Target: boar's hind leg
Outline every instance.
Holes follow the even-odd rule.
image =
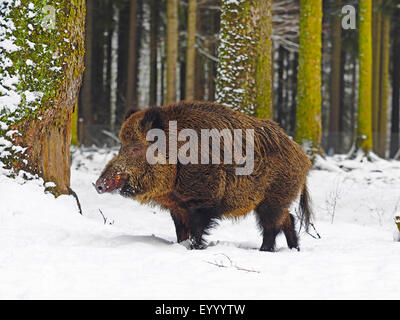
[[[297,234],[295,230],[295,219],[293,215],[289,214],[289,212],[287,212],[282,228],[283,231],[286,238],[287,244],[290,249],[296,249],[300,252],[300,249],[298,245],[298,238]]]
[[[208,234],[208,230],[215,225],[216,221],[220,216],[218,210],[214,208],[208,208],[200,208],[193,210],[188,210],[189,216],[189,220],[191,239],[191,249],[204,249],[205,247],[203,236]]]
[[[174,222],[176,230],[177,238],[177,242],[179,243],[184,241],[190,238],[189,219],[187,212],[184,210],[173,210],[175,211],[171,211],[171,216]]]
[[[261,203],[256,209],[256,213],[258,218],[258,222],[263,234],[263,242],[260,251],[266,251],[273,252],[275,249],[275,240],[277,236],[281,230],[281,226],[279,225],[279,221],[281,221],[285,211],[281,208],[274,208],[265,203]]]

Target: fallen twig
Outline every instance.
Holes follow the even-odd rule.
[[[228,260],[230,264],[231,265],[225,265],[222,263],[207,261],[205,261],[205,262],[216,266],[220,268],[227,268],[232,267],[240,271],[243,271],[251,273],[260,273],[260,271],[256,270],[249,269],[237,266],[237,264],[233,262],[230,258],[230,257],[225,254],[221,253],[221,255],[225,256]]]
[[[80,215],[84,215],[83,214],[81,206],[79,199],[76,193],[70,188],[69,189],[70,195],[71,195],[76,199],[78,208],[79,210]]]

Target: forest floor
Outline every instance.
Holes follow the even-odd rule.
[[[311,235],[301,232],[301,252],[289,250],[282,235],[278,237],[276,253],[259,252],[261,237],[253,214],[236,222],[225,220],[208,236],[209,246],[206,250],[191,251],[176,242],[174,227],[168,212],[140,205],[134,201],[110,194],[98,195],[92,185],[113,153],[109,150],[77,151],[73,153],[72,187],[79,196],[84,216],[79,214],[74,197],[61,196],[57,199],[43,192],[43,188],[36,182],[19,183],[0,175],[0,299],[59,299],[63,298],[92,299],[348,299],[398,299],[400,278],[400,244],[393,217],[400,214],[400,162],[378,160],[372,163],[363,163],[338,156],[317,162],[318,169],[312,171],[308,180],[315,213],[314,223],[322,239],[315,239],[316,233],[311,229]]]

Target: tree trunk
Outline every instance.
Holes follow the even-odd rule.
[[[297,111],[296,118],[296,141],[304,147],[306,151],[313,154],[320,152],[321,132],[321,64],[322,34],[322,2],[313,0],[300,0],[300,36],[298,82]]]
[[[380,91],[379,114],[379,146],[378,153],[380,157],[384,158],[386,157],[387,135],[387,109],[389,89],[389,69],[390,47],[390,16],[385,13],[382,17],[382,25],[381,48],[381,62]]]
[[[372,0],[360,0],[359,17],[359,88],[358,111],[358,118],[357,147],[367,154],[371,151],[373,145],[372,128],[372,66],[372,34],[371,30],[372,10]]]
[[[341,32],[342,28],[341,23],[341,17],[339,14],[341,7],[341,0],[337,0],[335,10],[335,14],[333,18],[332,43],[332,57],[331,72],[330,103],[329,130],[329,143],[328,148],[332,148],[334,153],[339,151],[339,146],[340,119],[341,77]]]
[[[9,104],[5,110],[0,105],[1,139],[9,139],[9,156],[3,154],[2,162],[15,173],[22,171],[38,175],[46,182],[52,182],[56,184],[49,189],[57,195],[70,193],[70,163],[71,117],[81,83],[84,64],[85,0],[65,1],[46,1],[57,12],[62,12],[56,16],[56,22],[53,26],[54,30],[49,30],[39,25],[40,19],[34,27],[35,33],[29,33],[29,39],[34,43],[41,43],[46,44],[46,48],[39,46],[32,47],[24,46],[19,51],[4,53],[13,65],[11,74],[18,77],[18,88],[14,92],[23,98],[11,110]],[[32,22],[28,10],[33,10],[35,14],[40,15],[42,0],[31,0],[34,9],[30,9],[26,6],[10,7],[10,12],[7,18],[13,21],[15,28],[12,32],[18,42],[23,43],[28,36],[27,29],[27,24]],[[23,97],[23,92],[35,92],[35,99]],[[0,78],[4,77],[4,70],[0,65]],[[32,68],[26,68],[26,62],[29,58]],[[3,35],[0,31],[0,42]],[[57,49],[54,53],[51,48]],[[41,90],[39,95],[38,88]]]
[[[391,156],[394,157],[398,151],[400,147],[400,135],[399,137],[400,129],[400,59],[397,57],[400,57],[400,21],[394,21],[395,24],[394,33],[397,37],[393,39],[393,56],[392,79],[392,106],[391,129]],[[397,9],[396,14],[395,12],[394,17],[398,17],[400,14],[400,9]]]
[[[197,8],[197,0],[189,0],[188,7],[188,20],[187,41],[186,64],[186,82],[185,89],[186,87],[185,100],[194,100],[195,80],[195,62],[196,52],[195,48],[196,32]]]
[[[237,110],[263,118],[272,117],[272,44],[271,36],[272,28],[271,0],[260,1],[256,0],[246,0],[232,1],[224,0],[222,4],[220,39],[221,43],[218,50],[219,60],[217,82],[217,101],[224,103]]]
[[[177,73],[178,51],[178,0],[167,0],[167,65],[167,77],[166,99],[165,104],[176,102],[177,86]]]
[[[158,46],[157,48],[158,33],[159,5],[159,0],[151,0],[151,4],[150,31],[150,71],[149,100],[149,104],[152,106],[157,104],[157,76],[158,78],[157,69],[158,64],[157,55]]]
[[[297,82],[298,60],[298,53],[294,51],[293,56],[293,57],[291,61],[290,68],[292,70],[292,74],[290,82],[291,94],[290,118],[290,131],[289,129],[290,134],[294,136],[295,132],[296,121],[297,93]]]
[[[279,45],[279,50],[278,48],[279,55],[278,66],[278,80],[277,101],[277,122],[283,127],[284,110],[283,99],[283,90],[284,82],[285,82],[283,78],[284,70],[284,52],[285,50],[282,45]]]
[[[81,104],[81,108],[80,113],[82,114],[83,120],[85,125],[91,125],[93,122],[92,92],[92,63],[93,57],[92,53],[93,37],[93,0],[87,0],[86,5],[86,19],[85,52],[85,69],[83,77],[83,82],[81,94],[82,95]],[[87,144],[90,142],[84,137],[85,141],[81,141],[81,143]]]
[[[137,78],[138,73],[137,66],[137,33],[138,1],[140,0],[131,0],[130,3],[129,36],[128,71],[128,76],[127,80],[125,112],[127,112],[130,108],[134,108],[138,105],[137,82]]]
[[[373,148],[374,152],[379,153],[379,122],[380,88],[381,81],[380,79],[381,73],[380,69],[381,65],[381,43],[382,15],[379,7],[381,4],[382,0],[374,0],[373,3],[373,16],[372,20],[373,26],[372,32],[373,42],[373,59],[372,98],[372,121],[373,143]]]

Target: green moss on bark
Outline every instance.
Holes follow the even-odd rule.
[[[322,22],[322,1],[308,0],[300,0],[300,37],[298,77],[297,111],[296,116],[296,141],[307,149],[308,152],[315,153],[320,151],[321,133],[321,76]]]
[[[0,138],[9,140],[12,144],[2,156],[0,161],[16,171],[22,169],[26,171],[40,175],[49,169],[40,161],[41,147],[46,144],[45,138],[47,128],[53,132],[58,131],[61,136],[69,132],[66,128],[71,125],[65,123],[65,119],[69,120],[79,87],[83,70],[85,7],[85,0],[23,0],[19,1],[11,0],[3,0],[0,5],[0,9],[4,15],[2,21],[6,26],[7,33],[0,35],[1,40],[6,40],[13,43],[17,48],[11,51],[0,47],[0,56],[10,62],[6,67],[0,67],[0,80],[13,78],[16,82],[14,86],[6,88],[20,97],[20,102],[11,108],[6,105],[0,108],[0,124],[3,124]],[[27,148],[26,153],[16,152],[20,147]],[[48,18],[54,16],[55,20],[53,25],[46,23],[54,20]],[[63,152],[67,153],[68,149],[64,147]],[[69,148],[69,141],[65,141]]]
[[[367,154],[372,148],[373,139],[372,138],[372,30],[371,26],[372,20],[372,0],[360,0],[359,9],[359,91],[358,120],[358,129],[357,146],[363,150]]]

